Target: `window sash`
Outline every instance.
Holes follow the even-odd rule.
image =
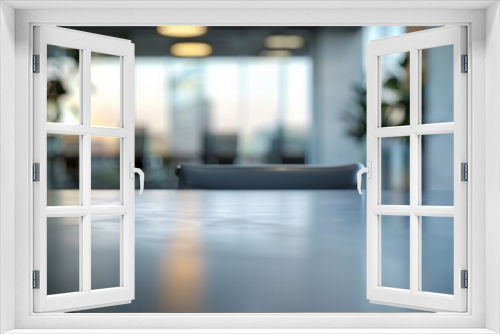
[[[465,312],[467,308],[467,289],[462,289],[460,271],[467,268],[467,182],[460,182],[460,162],[467,162],[466,112],[467,108],[467,75],[461,74],[460,54],[467,54],[465,39],[466,33],[465,27],[454,26],[439,28],[372,41],[367,48],[367,160],[372,165],[372,178],[367,178],[367,295],[371,302],[396,306],[435,311],[454,311]],[[420,50],[453,44],[454,48],[454,123],[419,124],[421,111],[420,88],[421,77]],[[445,295],[420,291],[421,273],[421,233],[420,229],[422,216],[454,217],[454,295]],[[438,134],[454,133],[454,207],[426,206],[419,205],[421,182],[421,135]],[[381,218],[383,214],[410,216],[410,289],[406,290],[390,288],[381,286]],[[410,125],[398,127],[381,127],[381,65],[380,56],[403,52],[410,52]],[[381,137],[409,136],[410,142],[410,205],[381,205]]]
[[[34,183],[34,261],[33,270],[40,270],[40,288],[33,290],[35,312],[72,311],[129,302],[134,298],[134,189],[134,180],[129,177],[129,162],[134,160],[134,102],[133,98],[134,46],[129,41],[56,27],[39,26],[35,28],[34,45],[34,54],[40,54],[40,73],[34,74],[34,161],[40,163],[40,182]],[[47,123],[47,65],[47,45],[53,45],[80,50],[80,125],[73,125],[54,123]],[[80,222],[79,245],[79,270],[80,292],[47,295],[47,217],[78,217]],[[80,178],[79,186],[80,206],[47,206],[47,147],[46,142],[47,134],[79,135],[79,168]],[[117,128],[91,126],[90,94],[91,52],[96,52],[113,55],[120,57],[121,92],[120,103],[121,125]],[[106,289],[91,290],[91,215],[120,215],[120,286]],[[91,139],[93,135],[120,138],[120,205],[91,205]]]

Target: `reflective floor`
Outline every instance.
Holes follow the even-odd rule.
[[[416,312],[407,309],[371,304],[366,298],[366,226],[364,197],[351,190],[310,191],[206,191],[148,190],[136,198],[136,298],[131,304],[95,309],[89,312]],[[452,294],[453,254],[453,223],[428,221],[422,227],[422,242],[423,290]],[[405,288],[409,285],[409,226],[404,217],[382,217],[382,284],[389,286]],[[116,266],[106,266],[118,248],[111,245],[112,223],[102,222],[92,229],[93,246],[106,256],[92,257],[92,268],[100,268],[98,277],[115,276]],[[53,248],[62,249],[55,239],[49,246],[48,253]],[[65,280],[59,269],[57,277]]]

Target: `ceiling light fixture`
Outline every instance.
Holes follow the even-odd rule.
[[[171,55],[178,57],[202,57],[211,56],[213,49],[211,45],[206,43],[200,42],[182,42],[171,45],[170,50]]]
[[[208,29],[204,26],[157,26],[156,29],[157,33],[166,37],[185,38],[198,37],[206,34]]]
[[[264,44],[266,48],[273,49],[298,49],[304,46],[305,42],[304,43],[304,38],[298,35],[272,35],[265,38]]]

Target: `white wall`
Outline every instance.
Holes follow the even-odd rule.
[[[15,188],[14,167],[15,160],[14,143],[14,130],[15,126],[14,103],[15,35],[15,11],[9,6],[4,3],[0,3],[0,104],[0,249],[0,334],[14,328],[14,289],[15,283],[14,278],[14,244],[12,236],[14,232],[14,214],[15,210],[14,199]]]
[[[486,10],[486,86],[486,139],[486,164],[485,173],[488,179],[485,185],[486,197],[486,216],[493,223],[487,224],[486,237],[486,254],[493,257],[497,264],[486,266],[486,319],[486,328],[500,333],[499,312],[500,288],[498,284],[500,277],[500,265],[499,261],[500,247],[498,241],[500,233],[499,220],[500,222],[500,198],[497,193],[500,188],[500,136],[499,132],[500,124],[500,46],[500,9],[499,4],[495,3]]]

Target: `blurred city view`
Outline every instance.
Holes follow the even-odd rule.
[[[382,27],[202,27],[202,35],[194,37],[171,37],[163,35],[160,27],[70,27],[79,30],[128,39],[135,43],[136,165],[145,171],[147,189],[171,189],[176,187],[175,166],[181,162],[194,162],[210,164],[342,164],[365,161],[366,102],[365,89],[365,47],[370,40],[420,30],[426,27]],[[48,121],[76,124],[79,120],[79,51],[50,46],[49,50]],[[119,93],[118,85],[120,66],[118,57],[92,53],[92,125],[119,126]],[[409,94],[405,55],[391,55],[382,60],[386,75],[383,79],[383,126],[408,124]],[[78,138],[63,135],[49,137],[49,164],[54,164],[53,175],[49,179],[53,189],[76,189],[78,184]],[[94,137],[92,155],[93,189],[117,189],[116,173],[120,143]],[[388,158],[392,163],[404,168],[404,162]],[[403,145],[395,141],[387,144],[396,147]],[[400,159],[405,160],[403,150]]]

